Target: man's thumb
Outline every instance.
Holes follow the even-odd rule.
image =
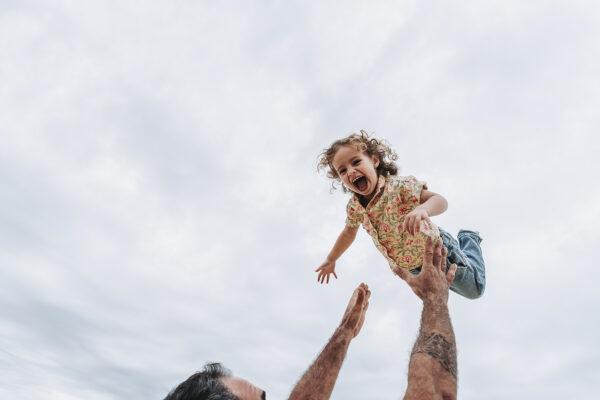
[[[392,271],[402,279],[406,281],[409,279],[410,279],[411,275],[409,271],[405,269],[398,266],[396,266]]]

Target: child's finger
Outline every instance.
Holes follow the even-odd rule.
[[[337,279],[338,279],[338,278],[335,272],[333,272],[334,277]]]

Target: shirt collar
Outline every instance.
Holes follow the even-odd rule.
[[[387,180],[387,178],[381,175],[378,176],[377,188],[373,197],[370,201],[366,208],[364,207],[365,209],[369,207],[379,196]],[[357,204],[362,207],[362,205],[361,205],[357,194],[353,195],[354,199],[354,202]]]
[[[384,185],[385,185],[386,181],[386,177],[385,177],[379,174],[377,187],[377,191],[376,196]]]

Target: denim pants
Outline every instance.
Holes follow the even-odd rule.
[[[447,249],[447,269],[453,264],[457,265],[455,277],[450,287],[451,290],[469,299],[475,299],[481,297],[485,289],[485,266],[480,245],[481,239],[479,235],[475,232],[467,230],[460,230],[457,236],[458,241],[442,228],[438,227],[444,245]],[[416,275],[421,271],[421,267],[409,271]]]

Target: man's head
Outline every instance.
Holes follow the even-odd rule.
[[[265,392],[244,379],[232,376],[231,372],[218,363],[210,363],[205,365],[203,370],[194,374],[171,391],[164,400],[264,400],[266,396]]]

